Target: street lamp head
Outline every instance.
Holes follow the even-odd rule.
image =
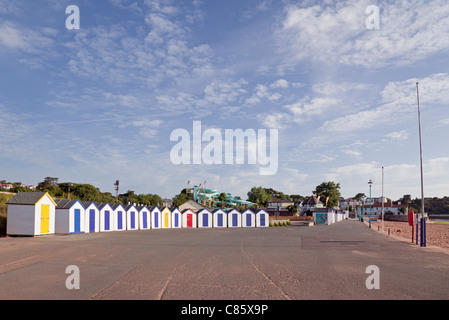
[[[374,182],[370,179],[368,183],[370,185],[374,184],[372,183]]]

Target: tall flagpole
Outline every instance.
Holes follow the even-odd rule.
[[[417,92],[418,109],[419,131],[420,153],[420,159],[421,181],[421,204],[422,210],[421,231],[421,246],[424,247],[426,246],[426,224],[424,214],[424,203],[423,182],[423,172],[422,151],[422,143],[421,122],[420,106],[419,97],[419,84],[420,83],[416,82]]]
[[[382,233],[384,233],[384,168],[382,165]]]

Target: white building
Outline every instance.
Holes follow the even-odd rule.
[[[7,203],[8,207],[7,230],[7,235],[27,235],[31,236],[51,234],[55,234],[55,211],[56,203],[48,193],[44,192],[19,192],[10,199]]]

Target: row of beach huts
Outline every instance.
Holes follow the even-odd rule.
[[[77,200],[61,200],[53,199],[47,192],[19,192],[8,201],[7,234],[12,236],[16,235],[33,236],[53,234],[68,234],[136,230],[162,229],[173,228],[220,228],[243,227],[269,227],[269,214],[264,210],[254,210],[248,209],[242,212],[235,209],[227,211],[219,209],[210,211],[206,209],[197,210],[187,209],[181,211],[177,208],[137,205],[131,204],[124,206],[120,204],[98,203],[92,201],[84,202]]]

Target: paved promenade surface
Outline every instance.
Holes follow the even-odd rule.
[[[84,299],[215,300],[290,300],[313,299],[449,299],[449,254],[430,248],[424,248],[390,238],[370,229],[364,224],[357,221],[348,220],[330,226],[215,229],[175,229],[50,236],[31,238],[0,238],[0,299]],[[80,289],[67,290],[65,280],[71,275],[64,272],[69,264],[79,267]],[[366,274],[366,268],[372,264],[379,268],[380,289],[368,290],[365,283],[370,274]]]

